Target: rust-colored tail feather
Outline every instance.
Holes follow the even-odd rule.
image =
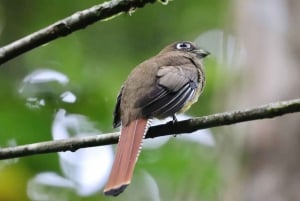
[[[111,195],[116,196],[122,192],[123,192],[126,187],[130,184],[134,169],[141,147],[142,141],[147,131],[150,124],[149,120],[145,119],[138,119],[133,121],[128,125],[122,128],[120,137],[113,166],[110,174],[109,179],[105,187],[104,192],[105,195]]]

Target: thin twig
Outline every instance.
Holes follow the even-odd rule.
[[[157,0],[111,0],[111,1],[103,3],[81,11],[77,12],[72,15],[36,32],[33,33],[20,39],[0,48],[0,65],[30,50],[47,43],[57,38],[62,37],[68,35],[77,30],[85,28],[87,26],[92,24],[97,21],[110,19],[112,17],[125,12],[131,12],[136,9],[144,7],[148,3],[153,3]]]
[[[278,116],[296,112],[300,112],[300,99],[296,99],[292,100],[273,103],[250,109],[240,110],[229,112],[215,114],[211,115],[182,121],[174,123],[170,122],[166,124],[151,127],[147,133],[146,138],[152,138],[167,135],[189,133],[202,129],[233,124],[248,121],[276,117]],[[42,142],[19,146],[0,149],[0,159],[6,159],[19,157],[39,154],[66,151],[75,151],[82,148],[112,144],[117,143],[118,139],[119,133],[109,133],[94,136],[75,138],[61,140]]]

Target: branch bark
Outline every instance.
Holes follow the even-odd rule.
[[[296,112],[300,112],[300,99],[293,99],[295,100],[284,101],[272,103],[255,108],[222,113],[215,114],[181,121],[176,123],[170,122],[166,124],[154,126],[150,128],[145,138],[151,138],[168,135],[188,133],[191,133],[198,130],[208,128],[233,124],[248,121],[276,117],[278,116]],[[83,148],[113,144],[118,142],[119,132],[114,133],[104,134],[93,136],[75,138],[53,141],[42,142],[0,149],[0,160],[19,157],[39,154],[66,151],[71,151],[73,152],[81,148]]]
[[[77,12],[72,15],[36,32],[24,37],[1,48],[0,49],[0,65],[30,50],[47,43],[57,38],[61,37],[66,36],[77,30],[85,28],[87,26],[92,24],[97,21],[102,20],[106,20],[112,17],[125,12],[130,12],[138,8],[144,7],[148,3],[153,3],[157,0],[111,0],[111,1],[103,3],[81,11]]]

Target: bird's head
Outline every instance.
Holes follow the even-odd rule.
[[[180,42],[176,42],[169,45],[162,50],[161,53],[166,52],[173,51],[177,51],[186,52],[192,54],[193,54],[197,57],[201,59],[204,58],[210,54],[209,52],[203,49],[198,47],[195,43],[188,41],[178,41]]]

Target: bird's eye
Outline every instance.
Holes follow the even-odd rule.
[[[191,44],[187,42],[179,42],[181,43],[177,43],[176,48],[177,49],[179,50],[184,49],[191,49]]]

